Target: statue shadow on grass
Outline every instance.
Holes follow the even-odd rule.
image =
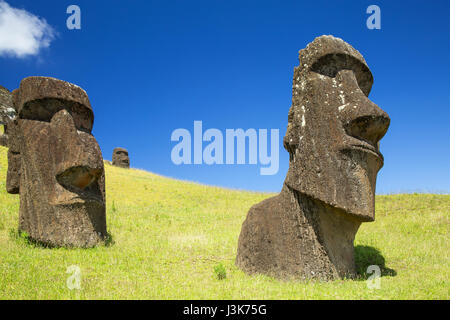
[[[385,266],[385,259],[379,250],[373,247],[368,246],[359,245],[355,247],[355,260],[358,278],[361,280],[366,280],[374,273],[367,273],[368,266],[374,265],[379,266],[381,273],[381,277],[386,276],[393,277],[397,275],[396,271]]]

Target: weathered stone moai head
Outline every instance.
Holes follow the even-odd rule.
[[[128,168],[130,167],[130,163],[128,151],[126,149],[120,148],[115,148],[113,152],[112,163],[115,167],[116,166],[124,168]]]
[[[31,77],[22,80],[19,89],[13,92],[13,101],[18,114],[13,142],[17,149],[19,162],[18,172],[12,172],[8,178],[12,180],[20,179],[18,188],[20,192],[20,213],[19,230],[27,233],[33,240],[52,246],[65,246],[92,247],[104,239],[106,235],[104,167],[101,151],[91,132],[93,125],[94,117],[86,91],[77,86],[57,79],[42,77]]]
[[[288,129],[283,144],[290,154],[290,165],[286,180],[286,184],[297,191],[341,209],[363,221],[374,221],[374,198],[377,173],[383,165],[383,157],[380,153],[378,143],[387,131],[390,121],[389,116],[368,98],[373,82],[373,77],[364,59],[359,52],[340,39],[329,36],[323,36],[316,39],[304,49],[300,51],[300,66],[294,69],[293,103],[289,113]]]
[[[359,52],[342,40],[331,36],[320,36],[300,52],[300,65],[294,69],[293,102],[289,112],[287,133],[284,139],[284,145],[290,155],[289,168],[282,192],[277,196],[252,207],[243,226],[239,242],[237,265],[249,273],[260,272],[282,277],[291,277],[330,279],[355,275],[353,240],[361,223],[375,220],[375,193],[376,177],[384,161],[379,149],[379,141],[386,134],[390,121],[389,116],[368,98],[373,82],[373,77],[364,59]]]
[[[3,135],[0,131],[0,146],[8,147],[8,124],[14,120],[16,113],[13,107],[12,94],[4,87],[0,86],[0,125],[4,126]]]

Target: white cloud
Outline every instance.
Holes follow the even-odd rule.
[[[4,1],[0,0],[0,56],[13,56],[21,58],[32,55],[37,55],[42,48],[47,48],[55,36],[55,32],[51,26],[46,21],[46,20],[26,11],[26,10],[14,8]]]

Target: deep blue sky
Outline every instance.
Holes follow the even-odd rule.
[[[16,88],[22,78],[34,75],[52,76],[77,84],[88,92],[95,114],[94,134],[100,145],[105,159],[110,159],[114,147],[120,146],[129,149],[132,166],[167,176],[209,184],[249,190],[280,191],[288,166],[288,155],[281,142],[286,130],[294,66],[298,65],[298,52],[317,36],[331,34],[344,39],[362,53],[374,75],[375,81],[370,98],[391,116],[391,126],[381,144],[386,163],[378,177],[377,193],[414,192],[450,192],[450,40],[449,33],[450,1],[212,1],[102,1],[6,0],[12,6],[24,9],[45,19],[58,33],[57,38],[37,56],[25,58],[0,57],[0,84],[11,90]],[[179,127],[193,131],[193,120],[202,120],[204,128],[217,128],[224,131],[228,128],[280,128],[280,171],[276,176],[259,176],[259,165],[174,166],[170,160],[171,149],[176,144],[170,141],[171,132]],[[82,31],[71,31],[66,28],[66,8],[71,4],[80,5],[82,12]],[[366,8],[373,3],[381,7],[382,30],[367,30],[366,25]]]

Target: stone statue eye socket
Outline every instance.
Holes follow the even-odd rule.
[[[311,71],[333,78],[336,77],[337,73],[342,70],[352,70],[355,74],[359,86],[364,93],[368,96],[371,90],[373,83],[373,77],[371,72],[366,65],[359,60],[354,57],[350,55],[337,53],[339,54],[329,54],[322,57],[317,60],[311,67]]]
[[[93,115],[92,111],[83,105],[70,101],[64,101],[56,99],[42,99],[40,100],[30,101],[21,108],[19,112],[19,117],[23,119],[47,122],[50,122],[54,115],[60,111],[65,109],[70,113],[74,121],[77,130],[89,133],[91,132],[93,125]]]

